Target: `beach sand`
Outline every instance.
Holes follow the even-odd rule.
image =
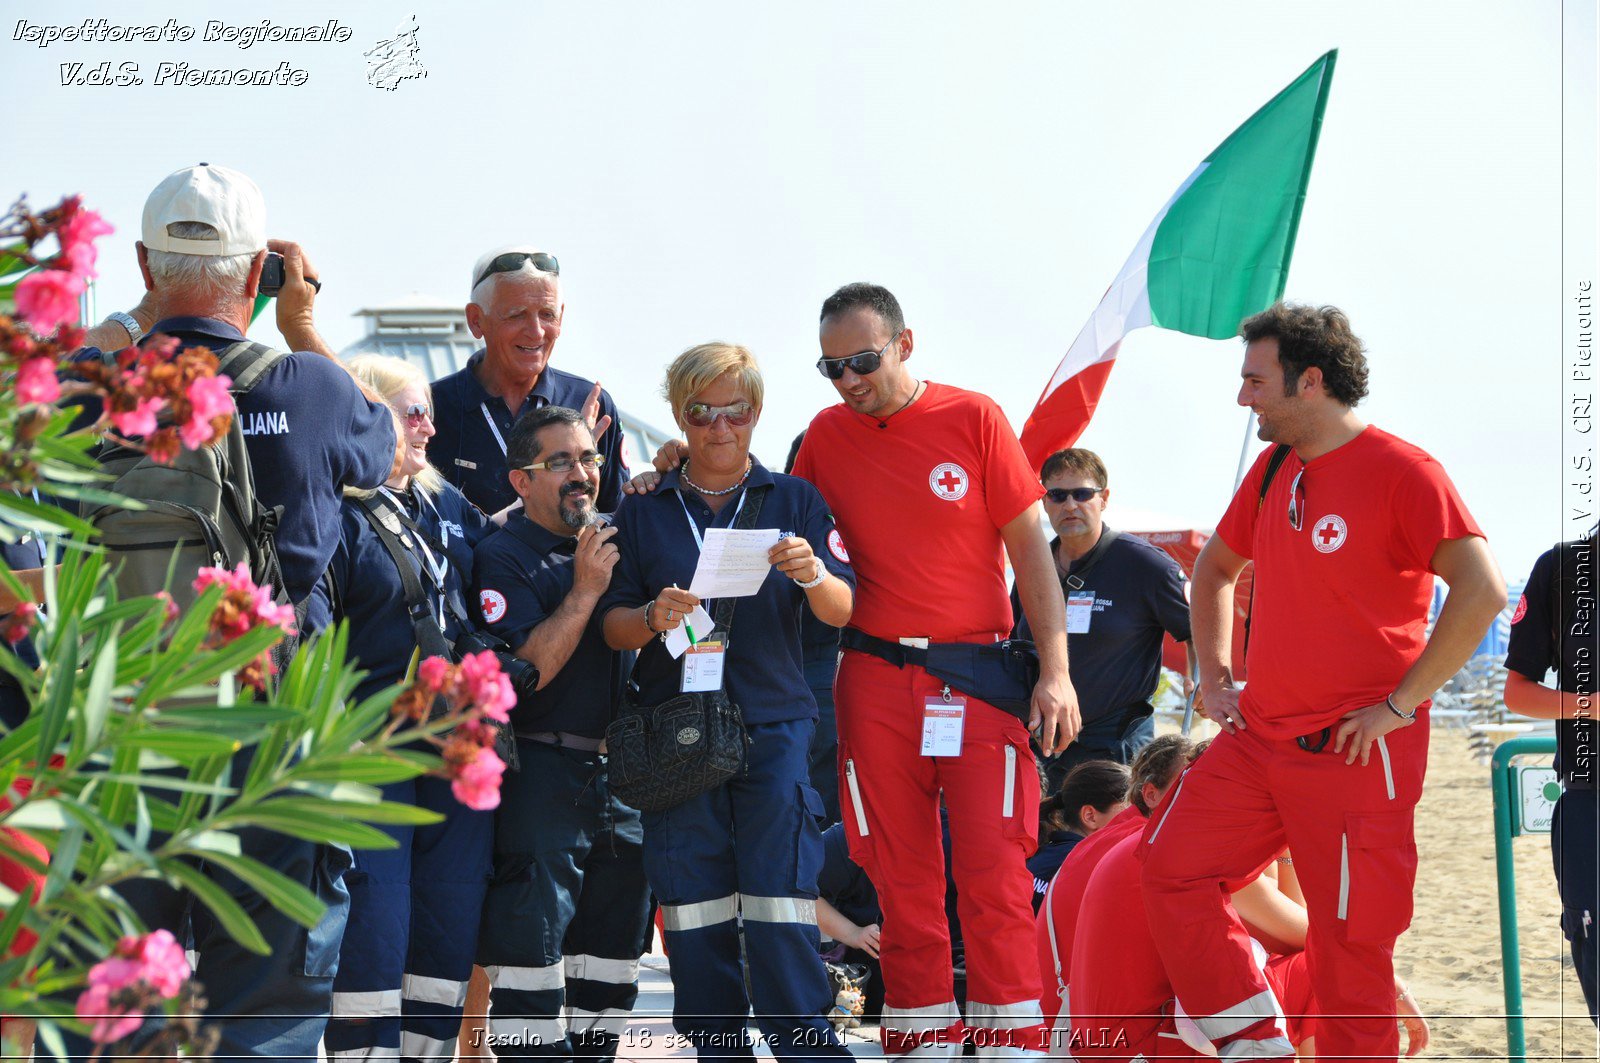
[[[1422,1008],[1432,1016],[1432,1043],[1422,1058],[1506,1057],[1507,1048],[1489,768],[1472,757],[1464,731],[1436,726],[1432,738],[1427,780],[1415,823],[1420,865],[1413,923],[1396,948],[1396,971],[1409,983]],[[1559,908],[1547,834],[1514,839],[1519,926],[1529,1059],[1597,1058],[1596,1029],[1589,1019],[1558,923]]]

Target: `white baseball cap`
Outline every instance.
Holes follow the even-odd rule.
[[[163,180],[147,198],[142,217],[142,240],[147,249],[203,256],[226,256],[252,254],[266,247],[265,203],[257,185],[246,175],[225,167],[202,163],[176,171]],[[214,227],[219,235],[217,239],[188,239],[169,235],[168,225],[181,222],[200,222]]]

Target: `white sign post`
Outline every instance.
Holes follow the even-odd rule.
[[[1518,834],[1551,833],[1554,806],[1562,791],[1552,768],[1540,766],[1526,766],[1517,769],[1518,821]]]

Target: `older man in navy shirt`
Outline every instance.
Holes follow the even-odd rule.
[[[597,505],[600,512],[614,512],[628,478],[619,431],[605,431],[618,420],[614,400],[594,382],[549,366],[564,316],[558,261],[554,256],[525,245],[495,249],[479,257],[472,270],[471,302],[466,306],[467,325],[485,346],[470,357],[466,368],[432,383],[436,434],[428,444],[429,461],[485,513],[494,514],[520,503],[509,481],[506,448],[513,427],[524,413],[551,405],[585,411],[604,458]]]
[[[319,336],[312,321],[315,275],[297,244],[266,238],[264,200],[251,178],[227,168],[202,164],[174,172],[147,199],[137,254],[148,294],[132,314],[115,313],[88,333],[86,358],[140,341],[148,331],[221,352],[244,339],[269,247],[284,257],[285,277],[277,308],[277,324],[294,353],[281,357],[237,403],[258,495],[265,506],[283,506],[276,539],[286,590],[296,603],[307,601],[338,543],[341,488],[377,488],[399,467],[401,436],[387,404],[367,398]],[[350,852],[255,828],[238,830],[242,851],[315,893],[328,912],[310,932],[274,909],[252,887],[215,867],[207,872],[241,905],[274,950],[261,957],[240,946],[205,907],[160,881],[140,879],[123,885],[121,892],[150,929],[170,928],[183,940],[190,928],[211,1015],[221,1035],[216,1058],[264,1056],[315,1058],[327,1016],[349,899],[340,879]],[[233,770],[243,773],[254,750],[247,748]],[[73,1052],[87,1054],[88,1043],[73,1037]],[[311,616],[305,626],[314,629],[325,617]]]

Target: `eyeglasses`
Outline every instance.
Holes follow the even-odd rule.
[[[593,471],[604,465],[605,455],[591,451],[574,458],[566,456],[558,457],[521,467],[522,471],[529,473],[543,469],[559,474],[569,473],[575,465],[580,465],[586,470]]]
[[[1063,504],[1070,499],[1080,504],[1085,503],[1100,493],[1104,488],[1084,487],[1075,488],[1052,488],[1046,490],[1046,497],[1050,503],[1058,505]]]
[[[528,252],[514,251],[504,253],[493,258],[479,276],[474,280],[473,287],[475,288],[491,275],[497,273],[519,271],[525,262],[531,263],[536,270],[560,276],[559,263],[555,257],[542,252]]]
[[[725,406],[711,406],[704,403],[692,403],[685,408],[683,415],[686,424],[698,428],[710,427],[717,419],[724,418],[731,427],[743,427],[749,425],[755,416],[754,406],[748,402],[739,402]]]
[[[403,414],[408,424],[414,426],[419,424],[424,420],[432,420],[433,412],[430,406],[424,403],[414,403],[405,408]]]
[[[1302,479],[1305,471],[1303,467],[1296,475],[1291,485],[1290,497],[1288,505],[1288,520],[1293,530],[1298,531],[1302,529],[1306,500],[1306,496],[1302,486]]]
[[[896,333],[884,347],[876,351],[868,350],[850,356],[839,358],[820,358],[816,364],[819,371],[830,380],[842,379],[845,369],[849,370],[860,376],[870,375],[880,367],[883,355],[898,341],[904,330]]]

